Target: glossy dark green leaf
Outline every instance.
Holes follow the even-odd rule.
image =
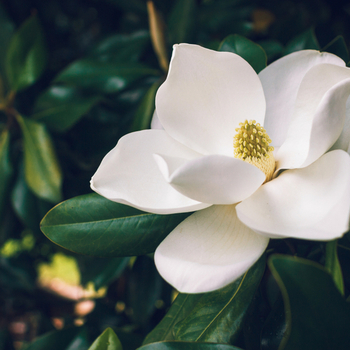
[[[131,131],[137,131],[149,128],[155,108],[155,96],[158,89],[162,81],[157,81],[151,86],[143,98],[135,114],[133,123],[131,127]]]
[[[61,203],[48,212],[41,222],[41,230],[53,242],[71,251],[82,254],[104,257],[108,257],[142,255],[153,252],[170,231],[186,218],[189,214],[160,215],[147,213],[128,206],[113,202],[93,193],[73,198]]]
[[[287,325],[287,335],[280,345],[280,349],[291,350],[307,350],[311,349],[326,350],[330,349],[345,350],[350,348],[350,334],[349,330],[350,320],[350,306],[343,298],[337,289],[331,276],[322,266],[311,261],[289,256],[275,255],[270,257],[269,262],[269,266],[280,288],[283,295]]]
[[[259,41],[258,43],[263,49],[266,53],[268,62],[270,62],[275,59],[281,56],[283,51],[283,46],[279,41],[270,39],[272,40],[267,40]]]
[[[286,55],[293,52],[302,50],[309,49],[319,50],[320,48],[319,44],[315,35],[315,33],[313,29],[309,29],[291,40],[287,45],[285,48],[284,54]]]
[[[165,316],[157,326],[148,334],[143,343],[143,345],[153,343],[159,341],[167,341],[175,339],[174,328],[176,324],[184,319],[189,315],[196,305],[200,300],[204,294],[187,294],[179,293],[175,300],[172,304],[169,310]]]
[[[9,189],[9,184],[13,173],[13,169],[10,158],[10,136],[9,131],[6,129],[1,132],[0,137],[0,216],[3,215],[3,211],[7,200],[7,196]]]
[[[9,45],[6,58],[6,70],[9,83],[12,90],[18,91],[33,84],[41,75],[46,67],[47,55],[43,31],[40,25],[37,17],[33,15],[26,21],[22,25],[13,36]]]
[[[88,350],[122,350],[122,346],[117,336],[111,328],[108,328],[96,339]]]
[[[85,285],[85,284],[89,282],[93,282],[96,290],[104,286],[108,286],[112,282],[116,280],[122,273],[128,264],[130,259],[129,257],[123,258],[96,258],[88,257],[86,262],[81,268],[81,264],[79,264],[81,275],[81,283]]]
[[[3,80],[6,76],[5,71],[6,71],[5,66],[5,60],[8,47],[11,40],[12,35],[15,29],[14,23],[10,19],[4,9],[2,4],[0,2],[0,24],[1,22],[0,29],[0,89],[5,90],[6,84]],[[4,92],[0,90],[0,95]]]
[[[82,329],[78,327],[74,327],[56,331],[52,331],[41,336],[37,338],[31,343],[23,348],[23,350],[48,350],[46,349],[55,350],[62,350],[67,348],[71,343],[81,330]]]
[[[341,267],[339,261],[337,251],[337,240],[334,240],[327,243],[326,242],[325,268],[329,271],[333,278],[335,284],[342,295],[344,295],[344,285]]]
[[[25,178],[28,186],[37,196],[53,203],[58,202],[61,198],[61,187],[62,177],[60,168],[51,138],[44,125],[18,115],[17,119],[22,130],[24,141],[24,152]]]
[[[205,293],[185,319],[175,325],[174,330],[176,340],[189,341],[228,343],[233,343],[239,333],[250,304],[259,284],[265,269],[265,255],[257,263],[240,278],[228,286],[217,291],[209,293]]]
[[[258,73],[267,66],[267,57],[265,52],[261,46],[242,36],[235,34],[233,34],[224,39],[220,44],[219,51],[233,52],[239,55],[247,61],[254,69]]]
[[[57,131],[63,131],[71,127],[86,113],[91,109],[91,107],[99,101],[100,97],[96,95],[83,94],[79,89],[70,86],[56,85],[51,87],[40,95],[34,107],[34,114],[32,118],[43,123],[49,127]]]
[[[124,89],[137,80],[144,77],[150,76],[159,75],[159,71],[137,63],[123,62],[117,64],[109,62],[102,62],[95,59],[83,59],[72,63],[54,79],[57,82],[62,82],[70,85],[103,93],[115,93]]]
[[[154,313],[156,301],[162,298],[161,296],[163,281],[156,269],[154,262],[155,261],[147,256],[139,256],[136,260],[129,275],[127,288],[128,304],[133,311],[131,317],[136,324],[143,325],[148,325],[150,317]]]
[[[322,51],[324,51],[332,53],[338,56],[343,59],[347,64],[350,60],[349,56],[349,52],[345,41],[343,37],[339,35],[335,38],[322,49]]]
[[[196,21],[197,3],[195,0],[177,0],[174,4],[168,22],[168,31],[171,45],[172,44],[187,42],[191,42],[193,39],[193,33],[196,25]]]
[[[241,350],[240,348],[233,346],[225,344],[221,344],[204,342],[187,342],[178,341],[174,342],[160,342],[148,344],[137,349],[140,350]]]
[[[93,48],[89,54],[89,57],[94,58],[103,62],[109,62],[113,63],[120,62],[136,62],[140,57],[147,45],[150,44],[150,39],[148,31],[139,31],[129,35],[121,34],[116,34],[107,38],[100,42]]]

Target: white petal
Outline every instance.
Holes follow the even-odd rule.
[[[155,129],[164,130],[163,126],[161,125],[160,121],[156,112],[156,110],[155,110],[152,117],[151,124],[151,129]]]
[[[194,201],[182,195],[166,182],[157,165],[153,158],[153,154],[161,151],[169,155],[192,159],[200,155],[180,144],[168,136],[164,130],[145,130],[129,134],[120,139],[116,147],[109,152],[102,161],[91,181],[91,188],[101,195],[113,201],[133,206],[145,211],[162,214],[191,211],[201,209],[210,205]]]
[[[276,147],[280,146],[285,140],[290,121],[292,117],[297,94],[302,80],[309,69],[316,65],[323,63],[328,63],[340,66],[345,66],[345,63],[338,57],[328,53],[311,50],[303,50],[288,55],[278,60],[267,66],[264,70],[259,73],[259,77],[262,83],[266,100],[266,113],[264,126],[272,141],[272,145]]]
[[[338,139],[335,143],[331,148],[331,150],[340,149],[347,151],[349,154],[350,144],[350,98],[348,98],[346,105],[346,114],[345,121],[342,132]]]
[[[215,204],[234,204],[248,197],[256,191],[262,184],[265,180],[266,176],[260,169],[242,160],[231,157],[220,155],[214,155],[206,156],[192,160],[157,155],[156,158],[158,164],[167,181],[178,191],[188,197],[201,202]]]
[[[260,80],[251,66],[239,56],[232,53],[212,51],[195,45],[182,44],[175,45],[167,79],[159,89],[156,96],[156,110],[161,123],[170,136],[194,150],[203,154],[219,154],[232,155],[232,146],[235,129],[240,122],[251,119],[263,124],[265,111],[265,100]]]
[[[235,212],[235,205],[230,206],[214,206],[197,212],[188,217],[171,232],[159,246],[155,253],[155,262],[158,270],[164,279],[182,293],[199,293],[212,291],[223,287],[237,279],[255,263],[265,250],[268,243],[268,239],[253,232],[239,221]]]
[[[346,102],[350,93],[350,69],[328,64],[321,64],[310,69],[301,84],[297,98],[293,117],[285,141],[276,153],[276,163],[278,169],[284,169],[302,167],[309,165],[329,149],[335,142],[338,138],[342,130],[345,121],[346,107]]]
[[[314,163],[305,168],[285,171],[280,176],[264,185],[251,196],[236,207],[238,216],[241,221],[255,231],[270,237],[291,237],[314,240],[329,240],[340,237],[349,229],[350,196],[350,156],[342,150],[337,150],[325,154]]]

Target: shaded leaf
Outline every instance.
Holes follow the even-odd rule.
[[[96,194],[92,194],[76,197],[61,203],[48,212],[41,222],[41,230],[53,242],[71,251],[82,254],[105,257],[142,255],[153,252],[167,234],[190,214],[159,215],[147,213],[128,206],[116,203]]]
[[[302,50],[309,49],[319,50],[320,48],[318,41],[315,35],[315,33],[313,29],[309,29],[291,40],[286,46],[284,51],[284,55],[286,55],[293,52]]]
[[[31,85],[40,77],[46,66],[47,54],[43,35],[43,31],[40,25],[37,17],[33,15],[26,21],[22,25],[13,36],[9,45],[6,58],[6,70],[9,83],[12,90],[18,91]]]
[[[187,43],[192,42],[193,38],[194,31],[196,24],[196,20],[197,4],[195,0],[177,0],[174,5],[167,23],[168,23],[168,29],[170,41],[171,44],[181,43],[185,42]]]
[[[100,96],[84,94],[76,88],[69,86],[64,86],[56,85],[51,87],[40,95],[34,107],[34,114],[31,118],[38,120],[56,131],[63,131],[71,127],[86,113],[90,110],[93,105],[97,103],[100,98]]]
[[[240,348],[233,346],[225,344],[210,343],[206,342],[207,343],[195,342],[181,342],[178,341],[174,342],[162,342],[152,343],[141,347],[137,350],[241,350]]]
[[[338,56],[343,59],[347,64],[350,60],[349,56],[349,52],[343,36],[340,35],[335,38],[322,49],[322,51],[324,51],[332,53]]]
[[[93,90],[103,93],[115,93],[124,89],[132,83],[141,78],[149,76],[159,75],[159,71],[137,63],[123,62],[119,63],[103,62],[93,59],[83,59],[72,63],[55,78],[55,82],[61,82],[85,89]]]
[[[122,346],[117,336],[111,328],[108,328],[96,339],[88,350],[122,350]]]
[[[137,131],[149,128],[155,108],[155,96],[158,89],[162,81],[157,81],[151,86],[143,98],[135,114],[133,123],[131,127],[131,131]]]
[[[329,271],[333,278],[335,284],[342,295],[344,295],[344,285],[341,267],[339,261],[337,251],[337,239],[326,243],[325,268]]]
[[[17,119],[22,131],[24,139],[24,150],[25,178],[28,186],[37,196],[54,203],[59,201],[61,198],[61,187],[62,177],[60,168],[50,136],[43,125],[32,120],[16,115]]]
[[[269,266],[281,290],[284,302],[285,312],[287,324],[287,333],[280,346],[281,349],[289,350],[296,349],[300,350],[313,349],[323,350],[330,349],[345,350],[350,348],[350,334],[349,330],[350,318],[350,306],[341,296],[328,272],[320,265],[308,260],[289,256],[275,255],[270,257],[269,262]]]
[[[119,34],[113,35],[103,40],[96,45],[89,53],[89,57],[94,58],[103,62],[109,62],[113,63],[120,62],[136,62],[140,57],[146,47],[150,42],[150,37],[148,31],[140,31],[127,35],[123,34]]]
[[[232,52],[237,54],[246,60],[254,69],[258,73],[267,66],[267,58],[266,54],[264,50],[261,46],[242,36],[235,34],[232,35],[230,35],[222,41],[220,45],[219,50],[220,51]]]

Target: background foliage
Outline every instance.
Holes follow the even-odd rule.
[[[249,61],[257,72],[279,57],[299,49],[322,49],[337,54],[347,62],[350,39],[350,6],[346,1],[170,0],[154,1],[155,13],[141,0],[46,0],[3,0],[0,4],[0,337],[0,349],[80,349],[162,349],[247,349],[349,349],[349,338],[350,248],[349,233],[338,242],[323,243],[292,240],[272,241],[266,255],[242,278],[219,292],[196,295],[177,294],[159,276],[150,255],[158,244],[185,215],[162,216],[148,214],[111,202],[91,193],[89,181],[103,157],[125,133],[149,127],[154,108],[154,96],[165,75],[172,44],[179,42],[197,43],[208,48],[236,52]],[[82,239],[88,233],[92,242],[102,230],[107,233],[92,252]],[[53,206],[66,199],[42,220],[43,235],[39,228],[40,221]],[[144,240],[135,246],[136,234],[141,234]],[[153,47],[149,28],[153,33]]]

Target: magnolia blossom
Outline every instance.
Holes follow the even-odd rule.
[[[350,90],[350,71],[341,59],[331,54],[309,50],[293,53],[271,64],[258,75],[246,61],[233,53],[212,51],[195,45],[175,45],[167,78],[156,94],[156,114],[163,129],[142,131],[129,134],[120,139],[116,147],[106,155],[91,182],[92,189],[108,199],[154,213],[165,214],[195,211],[167,236],[155,251],[155,263],[161,275],[179,291],[189,293],[208,292],[225,286],[239,277],[252,266],[265,251],[270,238],[289,237],[312,240],[331,240],[341,236],[349,229],[350,195],[350,159],[348,153],[350,130],[346,116],[346,105]]]

